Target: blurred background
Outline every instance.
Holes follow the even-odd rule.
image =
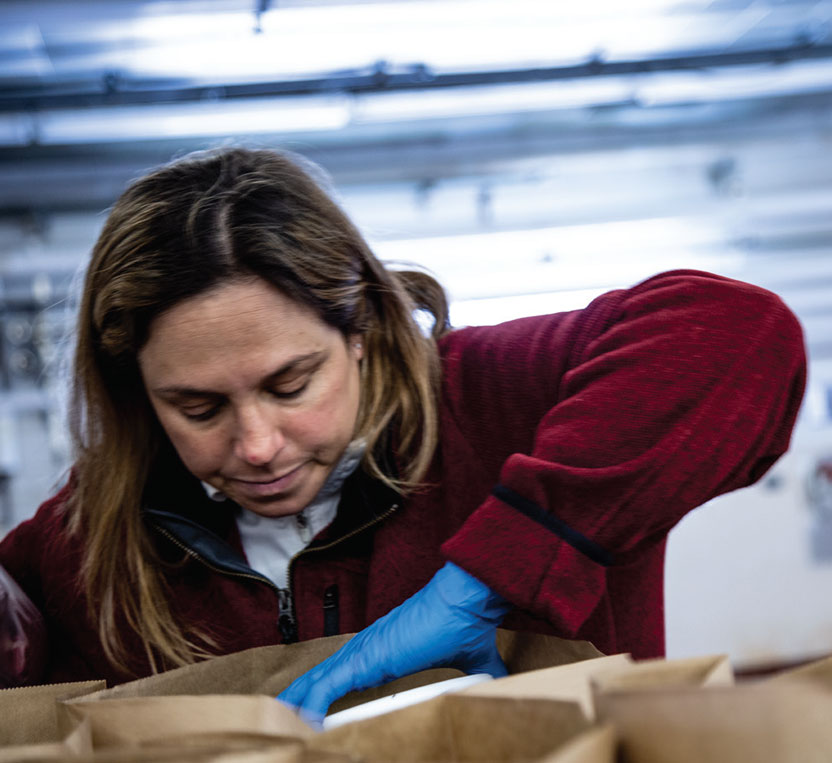
[[[86,261],[107,209],[127,182],[156,165],[196,149],[228,144],[283,147],[299,152],[327,169],[345,207],[385,260],[414,262],[434,272],[450,291],[454,324],[492,323],[517,316],[580,308],[596,295],[671,268],[705,269],[756,283],[779,293],[803,322],[811,361],[809,387],[791,452],[757,486],[720,498],[691,514],[671,535],[667,574],[668,656],[727,653],[738,667],[752,668],[832,653],[832,113],[832,2],[825,0],[586,0],[579,2],[468,0],[248,0],[230,1],[25,0],[0,3],[0,534],[30,515],[63,476],[69,459],[61,405],[61,351],[72,322],[71,285]]]

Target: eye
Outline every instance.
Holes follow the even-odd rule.
[[[220,409],[218,404],[206,409],[180,409],[180,411],[185,418],[194,421],[206,421],[216,416]]]
[[[309,383],[308,379],[294,386],[286,385],[289,388],[281,387],[276,388],[271,391],[274,396],[281,399],[291,399],[300,396],[306,389]]]

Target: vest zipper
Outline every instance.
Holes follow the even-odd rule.
[[[284,643],[293,643],[298,641],[297,625],[293,609],[293,600],[291,589],[287,587],[278,589],[278,599],[279,607],[278,626]]]
[[[293,643],[298,640],[297,615],[291,585],[293,565],[297,558],[305,554],[329,549],[354,536],[386,518],[399,508],[397,502],[383,513],[348,533],[324,545],[302,549],[290,558],[287,571],[288,588],[280,588],[267,578],[259,575],[235,572],[215,566],[183,543],[165,529],[154,523],[155,528],[190,557],[200,562],[210,569],[221,574],[263,582],[273,589],[278,595],[278,628],[285,643]]]
[[[291,587],[280,588],[267,578],[256,575],[236,572],[220,568],[212,564],[199,554],[191,549],[166,530],[158,525],[154,524],[155,528],[176,546],[180,548],[190,557],[198,561],[210,569],[220,574],[263,582],[276,592],[278,600],[278,616],[277,625],[285,644],[297,641],[297,631],[292,600]]]
[[[291,619],[295,624],[297,621],[297,617],[294,598],[291,594],[291,583],[294,562],[300,557],[308,553],[327,550],[352,537],[362,532],[373,525],[385,519],[398,509],[399,505],[395,503],[386,511],[382,514],[375,517],[361,526],[327,544],[310,548],[304,548],[290,558],[287,570],[287,577],[289,581],[291,610],[290,615]]]

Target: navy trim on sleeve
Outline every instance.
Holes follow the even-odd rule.
[[[535,503],[502,484],[497,484],[493,490],[493,494],[502,501],[521,512],[526,516],[544,526],[570,545],[598,564],[605,566],[611,566],[614,562],[613,556],[602,547],[569,526],[564,522],[548,512]]]

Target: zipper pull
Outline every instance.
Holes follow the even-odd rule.
[[[302,512],[296,515],[296,524],[301,539],[306,545],[312,540],[312,534],[307,517]]]
[[[293,643],[298,641],[298,636],[296,624],[292,612],[292,598],[290,589],[281,587],[278,591],[279,614],[278,621],[278,626],[284,643]]]

